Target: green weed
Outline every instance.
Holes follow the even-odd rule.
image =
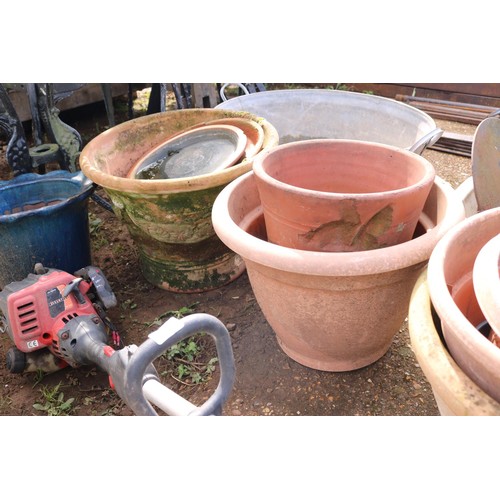
[[[162,375],[170,375],[175,379],[189,385],[196,385],[208,381],[215,368],[219,358],[208,355],[209,347],[206,342],[207,338],[205,333],[201,332],[187,339],[179,342],[173,345],[163,356],[166,361],[166,367]]]
[[[126,249],[124,245],[120,243],[119,243],[115,245],[114,245],[112,250],[114,254],[118,256],[125,253]]]
[[[121,303],[120,307],[124,310],[133,310],[137,308],[138,307],[137,303],[134,302],[133,299],[127,299]]]
[[[44,412],[49,416],[56,416],[67,415],[71,414],[74,398],[70,398],[65,401],[64,398],[64,393],[60,391],[61,382],[54,387],[43,386],[39,389],[43,398],[43,402],[33,404],[33,409]]]
[[[40,369],[37,369],[34,376],[34,382],[32,386],[32,388],[33,388],[41,382],[46,375],[47,374]]]
[[[188,306],[184,306],[177,310],[170,310],[163,313],[158,316],[151,322],[145,324],[149,327],[154,325],[161,326],[163,323],[164,318],[170,317],[174,317],[180,319],[185,316],[194,312],[195,307],[200,303],[196,302]]]
[[[89,231],[91,240],[94,245],[96,249],[99,249],[107,245],[108,245],[108,241],[103,231],[102,232],[103,221],[92,213],[89,213]]]
[[[195,385],[208,381],[215,369],[218,358],[212,355],[213,353],[214,345],[205,333],[201,332],[171,346],[162,356],[162,361],[163,369],[160,374],[163,376],[170,375],[170,376],[186,385]],[[184,306],[176,310],[169,310],[155,318],[148,326],[161,325],[166,317],[173,317],[180,319],[187,315],[193,313],[198,302],[188,306]]]
[[[6,396],[0,396],[0,415],[9,415],[9,412],[12,401],[10,397]]]

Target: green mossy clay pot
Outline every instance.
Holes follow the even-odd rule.
[[[269,122],[250,113],[209,109],[189,109],[172,111],[145,116],[122,123],[98,135],[87,144],[80,155],[80,165],[84,174],[95,183],[103,187],[111,199],[114,212],[126,225],[139,250],[139,261],[143,275],[150,283],[167,290],[187,293],[207,291],[224,285],[240,276],[245,269],[244,261],[220,241],[214,231],[211,220],[212,205],[220,191],[233,180],[252,169],[253,158],[245,159],[233,166],[217,172],[198,176],[173,179],[151,180],[130,179],[126,176],[138,159],[171,136],[189,127],[219,119],[234,118],[250,119],[261,125],[264,131],[263,151],[276,146],[279,140],[276,130]]]

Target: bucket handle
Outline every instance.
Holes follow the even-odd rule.
[[[78,182],[84,187],[86,188],[88,186],[93,185],[93,181],[86,177],[84,173],[81,170],[76,173],[72,179]]]
[[[426,148],[431,146],[438,141],[441,136],[442,136],[444,132],[441,128],[436,128],[427,134],[417,141],[414,145],[409,148],[409,151],[418,154],[422,154]]]
[[[231,85],[235,85],[239,87],[246,95],[249,95],[250,93],[246,87],[243,84],[239,83],[224,83],[220,90],[220,95],[223,101],[227,101],[228,99],[225,94],[225,90],[227,86]]]

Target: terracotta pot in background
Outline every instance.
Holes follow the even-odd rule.
[[[186,109],[150,115],[127,121],[104,132],[93,139],[86,145],[80,156],[81,169],[88,178],[105,189],[112,202],[114,211],[127,227],[138,248],[141,271],[148,281],[161,288],[178,292],[197,292],[213,289],[228,283],[240,275],[245,269],[242,259],[222,243],[215,233],[211,221],[211,212],[213,201],[224,186],[239,176],[251,170],[253,159],[245,160],[218,172],[178,179],[150,180],[131,179],[126,176],[136,161],[168,138],[196,125],[216,119],[238,118],[252,120],[264,129],[263,150],[274,147],[279,139],[275,129],[270,123],[249,113],[208,109]]]
[[[500,350],[477,329],[486,320],[474,292],[472,273],[475,260],[482,247],[492,238],[498,234],[500,225],[500,208],[483,211],[469,217],[451,230],[436,246],[429,261],[428,272],[428,284],[432,303],[440,319],[446,344],[453,358],[463,371],[480,387],[496,401],[500,401]]]
[[[464,373],[451,356],[443,342],[439,318],[436,318],[429,294],[427,279],[427,270],[424,270],[417,281],[412,294],[409,308],[408,323],[411,345],[417,360],[432,389],[440,414],[444,416],[485,416],[500,415],[500,404],[487,394]]]
[[[244,259],[253,291],[263,313],[275,333],[282,349],[294,360],[311,368],[329,371],[344,371],[357,369],[375,362],[388,350],[393,338],[406,317],[412,288],[438,240],[464,217],[462,204],[449,184],[436,177],[425,205],[417,236],[410,241],[387,248],[367,251],[330,253],[293,249],[268,242],[260,197],[257,189],[255,174],[248,173],[233,181],[218,195],[213,206],[212,217],[214,228],[221,240]]]
[[[434,180],[435,172],[430,162],[418,155],[396,147],[361,141],[318,139],[286,144],[270,149],[254,160],[253,167],[263,209],[269,241],[279,245],[303,250],[344,252],[369,250],[404,243],[412,238],[420,215]]]

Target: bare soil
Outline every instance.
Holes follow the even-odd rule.
[[[136,250],[126,228],[116,216],[91,200],[89,206],[93,263],[102,269],[118,299],[118,306],[107,312],[119,331],[124,345],[141,344],[151,332],[176,311],[208,312],[220,319],[230,331],[236,366],[236,382],[222,414],[230,416],[281,415],[345,416],[362,415],[410,415],[419,416],[439,414],[431,389],[413,354],[406,322],[402,324],[389,350],[380,360],[365,368],[349,372],[337,373],[322,372],[305,367],[290,359],[279,347],[274,333],[264,317],[254,296],[246,273],[233,282],[219,289],[205,293],[179,294],[158,289],[144,279],[139,269]],[[109,386],[107,374],[91,366],[76,369],[68,368],[43,376],[34,373],[12,374],[8,372],[3,361],[12,341],[4,332],[0,337],[0,415],[46,415],[49,411],[35,409],[34,404],[47,404],[47,391],[58,386],[58,394],[63,394],[61,401],[73,400],[65,413],[73,415],[133,415],[131,411]],[[203,380],[197,383],[188,377],[181,379],[172,362],[163,361],[159,371],[165,372],[165,382],[175,391],[198,406],[211,395],[218,382],[218,365],[212,375],[203,375]],[[61,114],[61,118],[80,132],[85,142],[108,127],[104,106],[93,105]],[[470,158],[428,150],[422,155],[432,162],[440,176],[456,187],[471,174]],[[436,120],[437,124],[446,131],[469,135],[474,134],[475,126]],[[214,346],[206,339],[200,339],[201,352],[198,362],[204,364],[215,355]],[[6,141],[0,143],[0,179],[9,179],[10,171],[5,159]],[[127,115],[122,106],[117,106],[117,122],[125,120]],[[106,194],[98,187],[96,193],[107,199]]]

